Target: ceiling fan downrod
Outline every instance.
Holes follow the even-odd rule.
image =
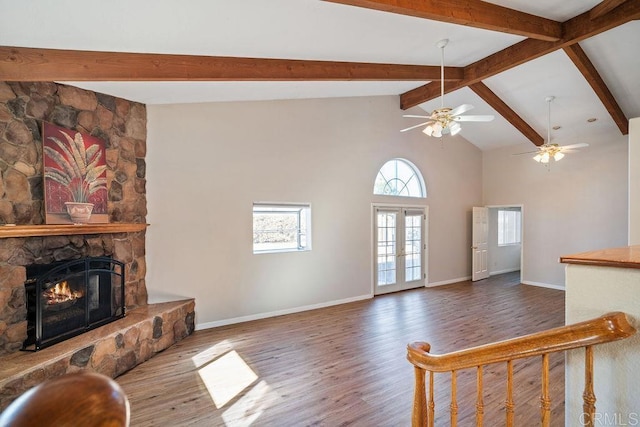
[[[551,144],[550,129],[551,131],[551,103],[555,98],[555,96],[547,96],[545,99],[548,104],[548,119],[547,134],[547,138],[546,145]]]
[[[449,39],[442,39],[436,43],[436,45],[441,51],[441,81],[440,79],[441,85],[441,108],[444,108],[444,50],[447,45],[449,41]]]

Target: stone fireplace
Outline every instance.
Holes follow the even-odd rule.
[[[144,284],[145,265],[144,260],[144,239],[145,231],[131,233],[114,233],[82,235],[37,236],[16,238],[0,238],[0,310],[0,361],[3,353],[10,354],[21,349],[27,335],[27,304],[25,284],[27,280],[27,269],[35,270],[38,266],[90,257],[110,257],[124,264],[125,290],[124,300],[127,310],[146,304],[146,288]],[[18,231],[24,227],[0,227],[0,234],[14,230]],[[73,232],[81,231],[90,226],[71,226]],[[36,228],[33,232],[40,232],[40,228]],[[47,226],[40,226],[44,232]],[[108,225],[117,227],[116,223]]]
[[[193,332],[194,300],[188,300],[147,305],[145,248],[146,222],[146,107],[141,104],[110,96],[50,82],[0,82],[0,411],[23,392],[47,378],[86,368],[114,378]],[[124,290],[116,290],[117,297],[98,294],[91,302],[79,294],[88,290],[74,289],[76,302],[63,304],[44,316],[55,323],[60,319],[57,313],[78,314],[69,307],[84,304],[87,309],[102,301],[106,311],[106,299],[120,298],[122,318],[116,309],[115,321],[55,344],[36,352],[20,352],[24,342],[34,341],[28,331],[36,326],[37,320],[28,321],[29,296],[25,284],[28,274],[47,264],[82,260],[88,257],[109,257],[121,265]],[[44,225],[43,204],[42,126],[43,120],[69,129],[94,135],[104,140],[106,147],[108,224],[64,225]]]
[[[126,276],[125,306],[129,309],[146,304],[145,227],[136,232],[120,232],[113,231],[53,233],[33,231],[17,238],[3,238],[3,232],[10,233],[12,228],[28,225],[44,227],[43,205],[42,122],[46,121],[68,129],[92,134],[105,141],[106,151],[108,199],[107,208],[110,225],[131,223],[144,224],[146,220],[146,107],[142,104],[69,86],[48,82],[0,82],[0,319],[0,356],[18,351],[27,335],[26,305],[24,287],[26,276],[25,266],[77,259],[89,256],[110,256],[124,264]]]

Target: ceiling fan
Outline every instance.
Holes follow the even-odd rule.
[[[521,153],[516,153],[516,155],[535,153],[534,160],[543,164],[548,165],[551,159],[558,161],[562,159],[565,155],[564,153],[568,153],[578,148],[586,147],[590,144],[584,143],[579,143],[562,146],[556,143],[551,143],[551,138],[550,134],[551,126],[551,102],[556,98],[553,96],[549,96],[544,99],[548,104],[548,115],[547,138],[546,143],[538,147],[538,150]]]
[[[493,115],[473,115],[463,116],[462,114],[474,108],[471,104],[463,104],[455,108],[444,107],[444,49],[450,40],[444,38],[435,45],[441,49],[441,107],[433,111],[430,116],[416,115],[403,115],[403,117],[429,119],[428,121],[400,130],[403,132],[417,128],[426,125],[422,132],[429,136],[438,137],[448,134],[455,135],[461,131],[461,127],[459,122],[488,122],[494,119]]]

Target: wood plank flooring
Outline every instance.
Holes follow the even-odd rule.
[[[519,284],[519,273],[509,273],[484,280],[390,294],[363,301],[273,318],[199,331],[117,379],[131,400],[132,426],[409,426],[413,392],[413,368],[406,359],[406,344],[413,341],[431,342],[433,353],[443,353],[564,325],[564,292]],[[528,426],[539,425],[540,361],[536,359],[528,363],[516,362],[514,368],[516,383],[516,425]],[[484,370],[485,426],[504,425],[505,366],[493,365]],[[459,426],[475,425],[475,372],[461,372],[458,377]],[[551,357],[552,426],[564,426],[564,355]],[[437,374],[436,426],[449,425],[449,374]]]

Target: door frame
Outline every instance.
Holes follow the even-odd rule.
[[[489,205],[483,206],[490,209],[511,208],[519,208],[521,213],[521,237],[520,260],[520,280],[521,284],[524,276],[525,260],[524,254],[525,248],[525,213],[524,204],[503,204],[499,205]],[[491,253],[489,253],[489,259],[491,259]]]
[[[370,268],[371,276],[371,295],[375,297],[376,281],[376,271],[377,267],[376,260],[376,208],[409,209],[423,209],[425,214],[423,233],[424,231],[424,248],[422,256],[422,261],[424,268],[424,276],[422,280],[422,287],[428,287],[429,271],[429,266],[428,262],[429,258],[429,205],[394,203],[381,203],[375,202],[371,204],[371,222],[369,227],[371,231],[370,252],[370,256],[371,264]]]

